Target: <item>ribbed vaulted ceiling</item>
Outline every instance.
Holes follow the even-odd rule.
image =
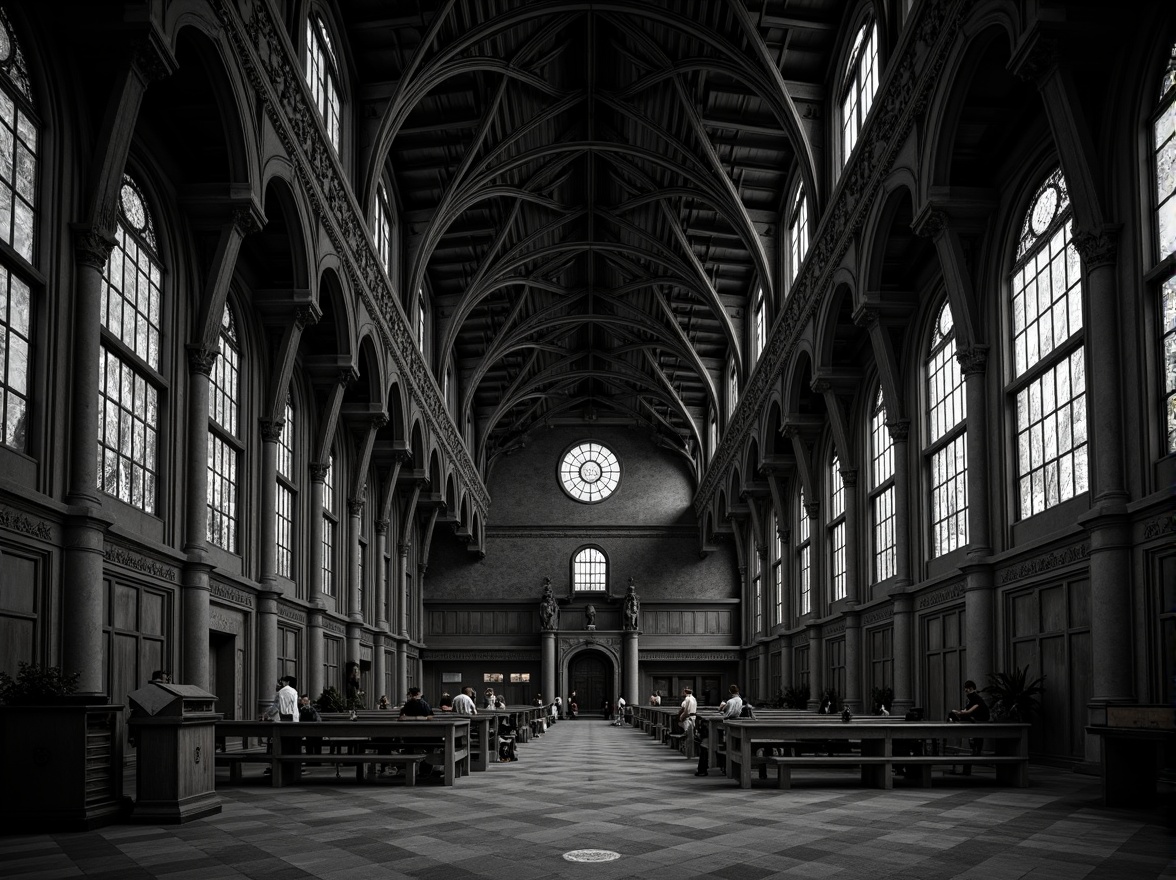
[[[353,59],[363,179],[374,181],[382,173],[394,182],[405,240],[400,283],[410,292],[423,285],[431,294],[436,343],[430,357],[439,378],[452,357],[456,369],[459,425],[471,414],[476,428],[475,458],[483,465],[539,425],[607,421],[643,425],[664,445],[690,455],[705,435],[707,412],[717,407],[725,364],[746,342],[745,311],[756,284],[774,289],[786,198],[799,179],[813,192],[813,108],[820,108],[843,4],[829,0],[625,0],[621,2],[561,2],[557,0],[422,0],[416,3],[351,0],[341,6]]]

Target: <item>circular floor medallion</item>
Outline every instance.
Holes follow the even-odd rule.
[[[563,854],[563,859],[574,862],[605,862],[615,860],[620,858],[620,854],[612,851],[596,849],[584,849],[570,851]]]

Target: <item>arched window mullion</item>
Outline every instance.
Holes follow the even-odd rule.
[[[926,444],[924,450],[929,474],[930,550],[933,558],[962,547],[968,541],[968,521],[966,429],[966,401],[962,374],[956,358],[956,343],[954,323],[949,304],[944,302],[937,315],[925,364],[926,399]]]

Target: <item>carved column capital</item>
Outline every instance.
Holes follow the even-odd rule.
[[[390,521],[386,519],[380,519],[375,522],[376,533],[380,535],[386,535],[390,526]]]
[[[844,487],[851,489],[856,487],[858,478],[858,468],[854,467],[843,467],[839,470],[843,483]]]
[[[75,229],[74,242],[75,259],[81,265],[101,269],[105,267],[116,241],[113,237],[92,228]]]
[[[351,517],[359,517],[362,515],[366,501],[362,496],[350,498],[347,501],[348,510]]]
[[[791,534],[791,527],[786,525],[778,525],[776,532],[782,544],[786,545],[790,544]]]
[[[259,418],[259,424],[262,435],[263,442],[270,443],[276,443],[280,441],[284,426],[284,420],[276,420],[264,418]]]
[[[823,394],[830,391],[832,387],[831,383],[828,379],[820,378],[814,378],[810,384],[812,391],[819,394]]]
[[[309,468],[311,476],[313,482],[323,483],[330,468],[330,462],[311,462]]]
[[[198,344],[187,344],[187,350],[190,372],[210,376],[219,354],[219,349],[210,349]]]
[[[944,211],[937,209],[932,209],[924,212],[917,222],[914,231],[917,236],[925,238],[933,238],[945,230],[948,225],[948,216]]]
[[[1104,265],[1111,264],[1117,262],[1118,236],[1118,229],[1111,227],[1104,227],[1098,230],[1074,229],[1072,235],[1073,243],[1088,270]]]
[[[814,519],[820,516],[820,502],[808,502],[804,505],[807,517]]]
[[[258,232],[263,228],[262,221],[250,207],[246,206],[233,207],[231,216],[233,227],[241,237]]]
[[[884,423],[888,430],[893,441],[904,443],[908,441],[910,428],[910,420],[905,418],[888,420]]]
[[[981,374],[985,372],[989,349],[989,345],[977,344],[965,349],[957,349],[956,358],[964,375]]]
[[[795,425],[786,423],[781,427],[780,431],[783,437],[787,439],[791,439],[800,435],[800,428]]]
[[[307,327],[317,324],[319,317],[318,313],[313,309],[306,306],[296,308],[293,315],[296,326],[301,330]]]
[[[398,554],[401,559],[406,559],[409,554],[410,544],[403,542],[398,542],[397,548]]]
[[[868,330],[878,323],[879,319],[879,314],[877,309],[869,307],[865,307],[858,310],[853,316],[853,320],[856,326]]]
[[[371,417],[370,422],[372,428],[379,430],[386,426],[389,422],[389,417],[385,414],[379,414]]]
[[[132,64],[140,79],[147,85],[165,78],[173,73],[176,68],[174,61],[170,58],[165,56],[159,43],[150,36],[145,36],[134,43],[131,49],[132,55]]]

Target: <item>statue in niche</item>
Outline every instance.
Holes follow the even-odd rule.
[[[624,621],[624,628],[627,630],[638,630],[640,610],[640,601],[635,588],[635,579],[630,576],[627,594],[624,601],[624,609],[623,613]]]
[[[588,628],[594,628],[596,620],[596,610],[594,605],[588,604],[585,609],[585,615]]]
[[[550,577],[544,577],[544,590],[539,609],[541,625],[542,630],[547,631],[555,630],[557,626],[558,608],[552,593]]]

